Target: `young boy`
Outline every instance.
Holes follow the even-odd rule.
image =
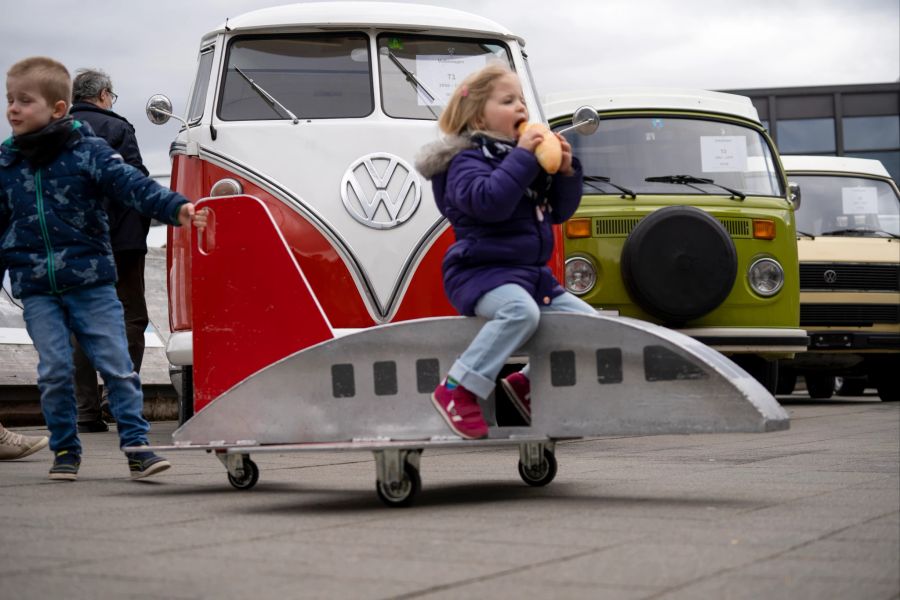
[[[0,145],[0,276],[4,267],[10,271],[13,296],[23,299],[25,324],[39,356],[38,379],[43,414],[50,433],[50,448],[55,456],[49,479],[76,480],[80,464],[81,448],[77,433],[70,334],[74,334],[109,389],[110,407],[117,424],[121,447],[146,446],[149,425],[142,415],[142,386],[128,353],[122,307],[115,290],[116,272],[102,199],[109,198],[171,225],[206,226],[205,214],[194,214],[194,207],[186,198],[161,186],[126,163],[104,140],[91,134],[90,129],[68,115],[72,90],[70,74],[62,64],[50,58],[32,57],[14,64],[7,73],[7,117],[14,135]],[[150,451],[126,454],[132,479],[140,479],[167,469],[171,464]]]

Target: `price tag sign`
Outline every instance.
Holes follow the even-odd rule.
[[[701,136],[701,168],[704,173],[723,172],[745,172],[747,168],[747,139],[743,136]]]
[[[866,214],[878,214],[877,197],[877,188],[871,187],[857,186],[859,187],[846,187],[842,188],[842,201],[843,213],[847,215]]]
[[[465,56],[443,55],[417,55],[416,60],[416,77],[434,100],[429,100],[426,94],[418,94],[418,105],[445,106],[453,92],[469,74],[481,69],[486,65],[487,55]]]

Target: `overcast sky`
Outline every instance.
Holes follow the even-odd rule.
[[[900,78],[900,0],[419,0],[424,4],[441,5],[477,13],[501,24],[525,38],[535,80],[541,94],[621,86],[669,86],[712,89],[731,89],[894,82]],[[22,2],[0,0],[0,67],[4,75],[13,62],[30,55],[47,55],[62,61],[72,72],[81,67],[99,67],[110,73],[119,99],[114,109],[134,124],[145,161],[152,174],[169,171],[168,146],[178,129],[174,123],[153,127],[143,114],[146,101],[154,92],[169,95],[178,113],[184,112],[201,36],[231,16],[282,3],[276,0],[27,0]],[[0,137],[6,138],[11,132],[5,120],[0,125]]]

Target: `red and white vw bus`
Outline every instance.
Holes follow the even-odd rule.
[[[247,194],[265,203],[329,322],[339,332],[398,321],[454,314],[442,290],[440,263],[453,234],[434,204],[430,186],[413,168],[414,157],[423,145],[439,137],[436,118],[459,81],[491,60],[503,60],[520,75],[532,120],[545,121],[523,49],[525,41],[493,21],[457,10],[408,4],[364,2],[327,2],[289,5],[260,10],[232,18],[202,37],[197,58],[197,72],[183,125],[171,147],[173,188],[193,200]],[[192,290],[192,231],[170,228],[167,249],[171,336],[166,347],[169,362],[184,369],[180,384],[185,417],[260,368],[303,347],[302,341],[292,347],[290,327],[245,340],[226,363],[194,368],[197,337],[192,335],[198,302],[215,302],[217,298]],[[156,123],[175,115],[165,96],[154,96],[148,104],[148,116]],[[552,266],[561,275],[563,256],[559,247]],[[261,358],[254,358],[277,339],[278,350]]]

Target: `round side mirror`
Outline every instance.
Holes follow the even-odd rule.
[[[599,116],[596,110],[589,106],[582,106],[575,111],[573,117],[573,127],[580,135],[591,135],[596,132],[599,126]]]
[[[794,210],[799,209],[801,202],[801,192],[799,184],[795,182],[788,182],[789,196],[789,200],[793,206]]]
[[[146,114],[151,123],[158,125],[166,124],[173,115],[172,112],[173,107],[171,101],[164,95],[158,94],[151,97],[148,101],[146,107]]]

